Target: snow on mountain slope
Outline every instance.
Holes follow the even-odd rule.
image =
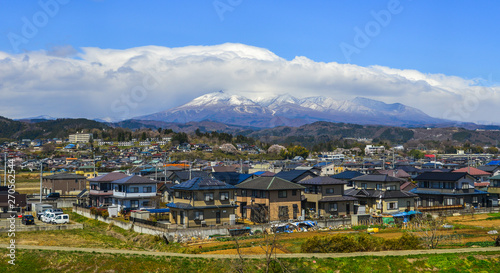
[[[219,91],[200,96],[181,106],[149,115],[135,118],[135,119],[154,120],[169,122],[183,122],[209,120],[231,124],[260,127],[291,126],[297,126],[316,121],[325,121],[367,124],[380,124],[410,126],[416,125],[442,123],[446,120],[437,119],[429,116],[417,109],[397,103],[391,104],[365,98],[358,97],[352,100],[336,100],[332,98],[322,96],[299,99],[288,94],[258,99],[254,101],[242,96],[234,95]]]

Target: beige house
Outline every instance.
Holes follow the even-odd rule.
[[[348,182],[336,179],[326,176],[321,176],[298,182],[302,186],[306,187],[304,191],[305,203],[305,209],[319,217],[321,216],[326,217],[334,216],[333,217],[355,214],[355,208],[354,206],[358,199],[354,197],[344,195],[344,187]]]
[[[354,188],[346,191],[346,195],[358,198],[359,200],[359,204],[358,213],[395,213],[404,211],[415,210],[415,200],[419,195],[410,192],[401,190],[400,185],[403,180],[386,174],[370,174],[357,177],[353,179],[354,184]]]
[[[236,201],[239,208],[236,213],[240,218],[249,219],[254,222],[261,223],[271,221],[285,221],[291,219],[298,219],[301,213],[301,193],[304,187],[295,183],[276,177],[259,177],[245,181],[235,186],[238,188]]]
[[[87,181],[86,177],[79,175],[71,173],[61,173],[53,175],[45,176],[42,179],[42,190],[44,195],[54,192],[60,193],[62,195],[68,195],[74,193],[80,192],[86,188]]]

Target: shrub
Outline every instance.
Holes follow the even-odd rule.
[[[369,235],[365,233],[357,234],[356,235],[344,234],[321,236],[317,236],[307,239],[301,246],[301,252],[306,253],[330,253],[335,252],[339,253],[360,252],[387,250],[396,250],[419,249],[421,248],[421,242],[419,238],[409,233],[404,233],[402,237],[398,239],[393,239],[387,240]]]
[[[396,239],[391,239],[385,240],[383,249],[386,250],[404,250],[421,249],[422,247],[422,241],[416,236],[412,234],[408,233],[405,232],[400,238]]]

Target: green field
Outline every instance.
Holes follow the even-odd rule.
[[[240,267],[245,272],[265,272],[265,260],[243,260],[166,257],[139,255],[103,254],[75,252],[28,250],[17,250],[16,257],[16,265],[8,264],[7,250],[1,248],[0,252],[3,258],[0,267],[0,272],[216,272],[220,273],[229,272],[236,272]],[[371,256],[344,258],[329,258],[325,259],[307,258],[279,259],[279,262],[272,262],[269,272],[282,272],[282,268],[287,272],[428,272],[500,272],[500,250],[496,252],[459,254],[443,254],[376,257]]]

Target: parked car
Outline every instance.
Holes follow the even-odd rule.
[[[60,193],[56,192],[51,192],[53,193],[49,193],[46,197],[46,199],[55,199],[60,198]]]
[[[59,214],[61,215],[56,215],[51,221],[52,224],[65,224],[69,223],[69,215],[67,214]]]
[[[46,223],[51,223],[52,220],[55,216],[63,214],[62,210],[58,209],[54,209],[54,210],[43,215],[41,220]],[[58,210],[60,211],[55,211]]]
[[[45,214],[41,216],[41,221],[46,223],[50,223],[51,220],[49,220],[55,216],[55,214],[51,212],[46,212]]]
[[[22,215],[22,218],[21,223],[25,225],[30,225],[35,224],[34,219],[35,218],[31,215]]]

